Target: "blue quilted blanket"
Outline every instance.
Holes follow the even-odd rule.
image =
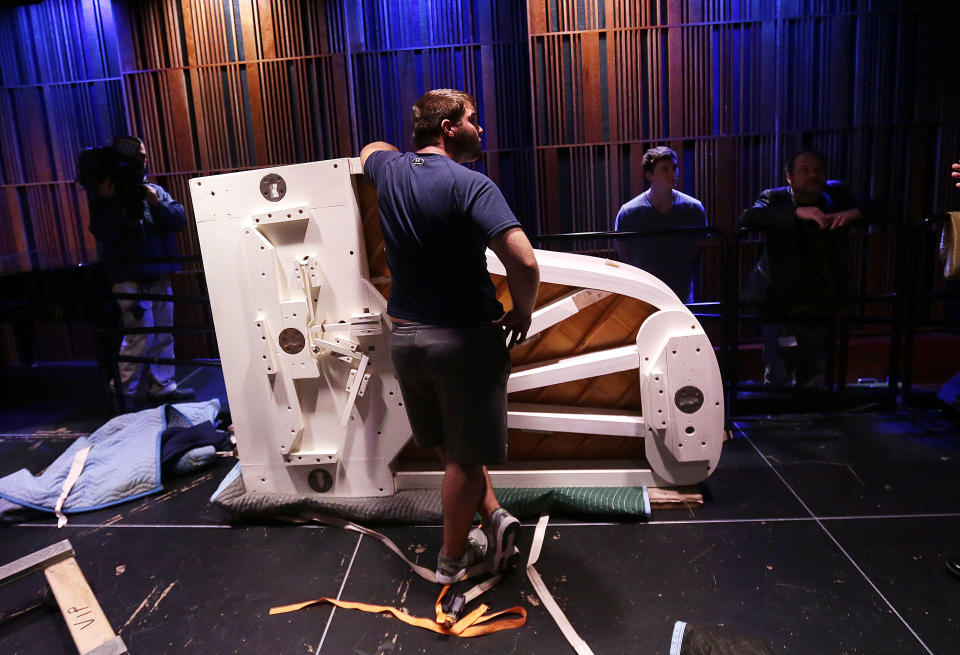
[[[76,452],[92,445],[81,473],[65,502],[62,512],[71,513],[95,510],[161,491],[161,435],[168,426],[168,420],[175,420],[178,425],[196,425],[205,421],[214,421],[220,407],[219,399],[163,406],[115,417],[87,437],[80,437],[59,457],[36,477],[24,468],[0,479],[0,497],[16,504],[52,513]]]

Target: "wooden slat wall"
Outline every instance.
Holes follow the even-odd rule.
[[[952,200],[946,170],[958,153],[960,62],[953,46],[960,4],[946,1],[918,3],[727,0],[532,0],[528,3],[538,183],[538,229],[544,233],[612,228],[618,206],[645,188],[638,154],[651,145],[670,145],[681,158],[681,189],[703,200],[713,225],[732,231],[737,216],[762,189],[784,183],[780,163],[789,152],[801,146],[820,149],[828,156],[830,174],[847,179],[858,191],[893,200],[905,220],[913,220]]]
[[[644,189],[639,159],[646,148],[667,143],[681,154],[681,188],[703,200],[713,225],[731,231],[737,215],[764,188],[782,183],[782,156],[801,144],[826,151],[833,176],[847,178],[860,192],[890,198],[906,221],[949,208],[955,199],[946,168],[960,151],[960,56],[953,47],[960,3],[947,0],[903,4],[873,0],[443,0],[48,0],[41,4],[0,10],[0,41],[17,46],[0,48],[0,273],[92,261],[93,243],[85,229],[86,209],[72,184],[75,155],[82,148],[107,142],[116,133],[138,132],[148,141],[150,169],[184,201],[189,176],[352,155],[367,141],[381,139],[411,148],[409,107],[423,90],[437,86],[460,86],[478,97],[487,150],[478,166],[496,181],[530,233],[609,229],[619,205]],[[180,238],[184,253],[198,252],[194,231]],[[891,249],[859,253],[869,267]],[[709,272],[708,288],[719,288],[719,277]]]
[[[95,243],[86,228],[86,199],[73,182],[75,157],[81,149],[104,142],[114,133],[126,131],[115,29],[110,3],[90,2],[54,2],[0,11],[0,148],[0,274],[43,268],[57,268],[95,260]],[[40,358],[53,360],[92,359],[93,349],[92,333],[60,324],[35,325]],[[7,325],[0,349],[0,362],[14,361],[16,349]]]
[[[106,141],[113,133],[126,131],[115,29],[109,3],[51,2],[0,12],[0,39],[6,45],[0,49],[0,187],[3,199],[0,208],[0,274],[38,267],[56,267],[88,262],[95,257],[94,243],[78,220],[85,210],[78,207],[78,194],[73,183],[76,156],[81,149]]]
[[[0,273],[88,262],[95,258],[94,243],[86,230],[87,208],[72,183],[75,157],[79,149],[108,142],[114,134],[140,134],[147,143],[149,171],[189,208],[186,180],[197,175],[355,155],[363,143],[381,138],[411,148],[410,106],[423,90],[441,85],[466,89],[478,97],[482,122],[488,131],[487,152],[477,166],[501,183],[508,200],[528,227],[536,225],[528,53],[525,7],[514,0],[422,0],[399,3],[388,0],[159,0],[131,1],[49,0],[40,6],[0,10],[0,39],[24,45],[0,53]],[[177,341],[182,355],[214,355],[213,340],[186,335]],[[178,292],[201,293],[203,281],[189,268],[174,281]],[[197,308],[177,306],[177,321],[194,324],[205,318]],[[199,253],[193,225],[179,238],[182,253]]]
[[[514,211],[528,228],[535,229],[534,167],[532,147],[529,69],[524,4],[510,0],[420,0],[413,2],[391,2],[387,0],[365,0],[348,3],[349,9],[352,110],[358,146],[373,140],[389,141],[402,149],[413,149],[410,109],[423,90],[442,87],[462,88],[478,98],[480,120],[486,131],[484,158],[476,165],[498,183]]]

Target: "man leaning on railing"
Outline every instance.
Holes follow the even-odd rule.
[[[844,183],[826,178],[826,161],[822,154],[811,151],[800,151],[788,158],[784,170],[788,185],[763,191],[753,205],[741,215],[740,226],[764,231],[764,248],[759,261],[748,279],[742,298],[748,301],[767,301],[765,311],[770,319],[762,325],[763,339],[764,382],[768,384],[820,387],[825,385],[827,358],[833,341],[834,323],[829,318],[840,314],[847,262],[837,233],[841,228],[861,217],[860,205]]]

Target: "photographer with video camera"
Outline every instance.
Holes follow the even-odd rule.
[[[186,227],[185,209],[166,190],[146,180],[146,149],[141,139],[132,135],[113,138],[111,145],[88,149],[80,154],[77,165],[77,179],[87,192],[90,215],[90,231],[96,239],[99,258],[114,294],[128,293],[172,295],[171,274],[179,270],[179,262],[162,260],[178,255],[176,235]],[[191,389],[178,388],[173,378],[175,371],[173,365],[118,362],[119,378],[113,384],[120,384],[124,398],[136,404],[145,401],[167,402],[192,399],[195,395]],[[169,326],[173,325],[173,306],[170,302],[155,300],[118,299],[124,328],[145,328]],[[125,334],[119,352],[122,357],[174,358],[173,337],[171,333]]]

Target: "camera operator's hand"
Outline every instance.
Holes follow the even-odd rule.
[[[144,196],[147,202],[151,205],[156,205],[160,204],[160,200],[158,195],[155,189],[151,185],[143,184],[144,192]]]
[[[114,183],[111,178],[106,178],[100,182],[97,191],[98,195],[104,198],[112,198],[116,195]]]

